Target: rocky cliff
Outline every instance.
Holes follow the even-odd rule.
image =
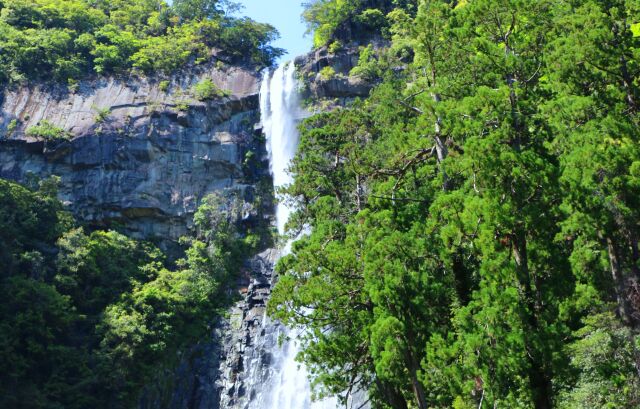
[[[187,233],[199,201],[205,194],[227,188],[246,189],[249,182],[243,164],[247,152],[264,150],[259,137],[255,138],[253,126],[259,121],[258,94],[259,72],[238,68],[218,69],[207,67],[164,81],[141,78],[116,79],[111,78],[82,82],[73,92],[65,87],[36,86],[5,91],[0,104],[0,145],[0,177],[27,184],[53,175],[60,176],[60,196],[80,221],[96,227],[119,226],[134,238],[157,239],[165,242],[174,240]],[[204,101],[197,100],[193,94],[193,86],[206,78],[211,79],[227,96]],[[34,134],[33,129],[42,125],[64,130],[64,137],[49,141]]]
[[[295,63],[298,68],[303,85],[302,97],[313,105],[317,105],[319,101],[324,100],[330,102],[329,108],[333,106],[342,106],[346,105],[355,98],[363,98],[368,96],[373,85],[360,78],[350,75],[351,70],[358,65],[360,51],[357,45],[346,47],[336,53],[331,53],[326,46],[296,58]],[[333,74],[329,79],[320,74],[325,67],[330,67]]]

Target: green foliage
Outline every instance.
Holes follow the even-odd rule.
[[[197,100],[202,101],[210,100],[214,99],[221,98],[228,96],[228,92],[221,90],[212,80],[207,78],[202,80],[194,86],[192,90],[193,94]]]
[[[205,21],[195,24],[185,25],[168,29],[166,34],[161,37],[148,37],[142,41],[140,49],[130,57],[133,67],[137,68],[146,73],[161,72],[169,74],[188,64],[192,60],[198,63],[208,60],[209,49],[204,42],[208,34],[215,35],[219,29],[219,25],[213,22]]]
[[[96,43],[94,47],[90,52],[93,58],[94,65],[94,69],[98,74],[102,74],[112,72],[122,72],[127,66],[128,62],[131,57],[140,47],[139,40],[134,34],[128,31],[124,31],[119,27],[113,24],[108,24],[95,32]]]
[[[188,111],[190,106],[188,102],[186,101],[176,102],[176,109],[179,111],[183,112],[187,112]]]
[[[227,20],[223,21],[223,29],[220,35],[219,41],[221,48],[223,48],[232,61],[247,61],[260,66],[269,66],[279,57],[284,54],[284,50],[270,46],[269,44],[278,38],[278,33],[270,24],[257,23],[247,18]]]
[[[11,136],[17,128],[19,123],[17,119],[12,119],[9,123],[7,127],[7,136]]]
[[[174,0],[173,6],[177,16],[186,21],[195,20],[199,20],[216,17],[220,11],[218,7],[219,0]]]
[[[26,135],[29,136],[43,139],[47,141],[54,141],[61,140],[69,138],[69,133],[62,128],[56,126],[50,122],[46,120],[42,120],[37,125],[30,127],[26,130]]]
[[[319,72],[320,78],[324,81],[328,81],[336,77],[336,72],[334,68],[330,66],[324,66]]]
[[[341,41],[337,40],[335,41],[334,41],[329,45],[328,50],[331,54],[335,54],[341,51],[343,51],[342,50],[344,46]]]
[[[73,222],[56,197],[57,179],[41,181],[39,192],[30,191],[13,183],[0,180],[0,262],[3,267],[0,277],[0,356],[0,406],[16,408],[89,408],[133,407],[137,402],[142,388],[157,378],[161,369],[171,368],[180,354],[207,334],[211,324],[229,300],[228,283],[232,283],[240,259],[256,248],[248,246],[236,227],[239,206],[232,196],[228,199],[207,198],[197,214],[198,236],[184,241],[189,244],[184,258],[169,269],[160,250],[149,244],[135,241],[115,231],[96,231],[86,234],[82,228],[73,228]]]
[[[145,282],[148,278],[139,267],[160,260],[160,255],[157,250],[133,241],[116,232],[94,232],[87,236],[80,228],[68,231],[60,238],[57,244],[59,251],[56,263],[58,273],[53,280],[57,288],[61,293],[69,296],[76,301],[76,307],[82,314],[96,315],[113,302],[123,293],[131,289],[135,282]]]
[[[272,26],[227,16],[214,0],[193,0],[175,1],[171,7],[162,0],[102,0],[95,2],[87,0],[38,0],[27,2],[20,0],[6,0],[3,5],[0,21],[0,44],[3,50],[0,60],[0,82],[18,83],[27,80],[51,79],[63,82],[79,79],[92,73],[103,74],[118,74],[136,69],[148,74],[156,72],[171,73],[186,65],[202,63],[210,59],[214,49],[223,57],[262,66],[269,66],[283,51],[268,45],[278,34]]]
[[[154,263],[142,267],[142,272],[152,279],[136,286],[129,292],[125,292],[117,302],[106,307],[103,318],[96,329],[101,338],[100,347],[96,353],[101,362],[101,370],[109,388],[108,393],[120,396],[124,402],[134,402],[141,388],[148,384],[161,364],[172,365],[176,352],[205,336],[211,322],[226,299],[222,294],[221,287],[228,275],[220,261],[212,256],[205,242],[193,241],[187,252],[187,258],[180,263],[180,271],[171,271]]]
[[[387,21],[386,21],[384,13],[379,9],[365,9],[356,17],[356,21],[371,29],[379,29],[386,25]]]
[[[18,273],[22,270],[28,271],[32,267],[28,264],[23,264],[22,254],[29,253],[36,251],[42,252],[55,242],[60,235],[70,227],[70,216],[63,212],[62,206],[51,194],[40,194],[32,192],[15,184],[0,179],[0,260],[3,267],[2,272],[3,276],[10,276]]]
[[[596,407],[601,408],[630,408],[640,405],[640,380],[636,375],[637,346],[638,340],[631,330],[620,325],[619,321],[610,312],[591,316],[584,318],[584,326],[575,333],[576,339],[572,344],[567,346],[571,359],[571,370],[578,379],[573,379],[568,388],[560,393],[558,407],[562,408],[583,409]]]
[[[358,63],[351,71],[350,75],[359,77],[367,81],[374,81],[379,79],[382,75],[383,70],[382,69],[381,64],[375,56],[372,45],[368,45],[367,47],[361,47]]]
[[[73,346],[74,323],[81,319],[74,310],[70,299],[59,294],[53,286],[38,280],[18,275],[11,277],[3,277],[0,283],[0,293],[4,299],[0,309],[0,360],[3,370],[0,376],[1,385],[0,406],[16,408],[48,408],[54,402],[63,407],[80,408],[86,405],[87,397],[70,395],[73,388],[81,384],[82,378],[91,376],[81,362],[82,351],[77,351]]]
[[[96,112],[95,120],[97,124],[105,122],[108,118],[110,116],[111,112],[110,108],[102,108],[96,107],[94,106],[93,108]]]
[[[279,277],[268,311],[288,324],[306,328],[300,360],[307,364],[319,396],[366,388],[374,408],[469,408],[486,407],[537,408],[638,407],[640,305],[638,255],[640,140],[638,111],[640,44],[632,26],[640,17],[640,10],[634,2],[584,0],[565,2],[504,0],[395,2],[396,10],[383,9],[378,2],[326,0],[308,5],[306,15],[320,47],[338,39],[355,40],[354,27],[369,24],[389,36],[393,43],[385,50],[363,47],[358,66],[350,73],[380,84],[367,100],[307,119],[301,126],[300,152],[289,167],[295,181],[283,191],[298,209],[290,221],[291,232],[311,229],[278,264]]]
[[[365,0],[318,0],[304,4],[305,10],[302,17],[307,22],[308,32],[314,32],[314,47],[322,47],[338,40],[343,40],[347,42],[379,36],[384,33],[389,26],[389,22],[385,17],[387,13],[395,9],[413,10],[417,2],[413,0],[395,0],[391,1]]]
[[[308,25],[308,30],[313,31],[314,37],[314,46],[319,47],[328,44],[333,38],[334,34],[340,25],[346,21],[350,15],[354,14],[358,7],[357,2],[347,1],[322,0],[305,4],[305,10],[303,16]]]

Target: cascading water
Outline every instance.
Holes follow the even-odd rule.
[[[271,76],[266,72],[261,86],[260,101],[263,130],[267,140],[267,150],[275,189],[293,182],[287,169],[296,152],[299,139],[297,126],[304,113],[299,104],[298,85],[295,75],[295,64],[289,63],[278,68]],[[306,368],[294,360],[300,349],[294,335],[295,331],[290,331],[265,317],[263,324],[265,328],[263,332],[273,338],[283,332],[291,338],[281,346],[271,340],[270,344],[275,350],[270,351],[272,358],[266,377],[264,372],[254,371],[262,377],[256,391],[252,391],[253,398],[247,406],[251,409],[336,409],[339,405],[335,399],[329,399],[319,402],[311,402],[311,391]],[[281,202],[276,207],[276,217],[277,227],[280,234],[285,233],[285,225],[293,209]],[[282,252],[289,252],[289,243]]]
[[[292,182],[291,176],[286,169],[296,153],[299,137],[297,130],[297,125],[302,114],[298,101],[297,82],[295,78],[295,66],[292,62],[278,68],[271,78],[267,72],[263,79],[260,92],[260,105],[263,130],[267,140],[267,150],[269,154],[269,161],[275,190]],[[289,208],[285,203],[278,203],[276,210],[276,219],[278,231],[282,235],[285,231],[285,225],[293,209]]]

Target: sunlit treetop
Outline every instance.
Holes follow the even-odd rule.
[[[171,6],[163,0],[36,0],[28,2],[21,0],[1,0],[0,5],[0,46],[3,52],[0,58],[0,82],[14,83],[37,79],[53,79],[59,81],[73,81],[92,74],[120,74],[134,71],[146,74],[159,72],[169,74],[183,67],[207,62],[213,58],[226,63],[242,63],[261,67],[271,65],[283,51],[269,45],[279,35],[273,26],[244,18],[230,17],[231,13],[239,8],[237,4],[224,0],[175,0]]]

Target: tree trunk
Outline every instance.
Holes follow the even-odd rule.
[[[628,70],[628,64],[623,54],[620,58],[620,69],[623,80],[623,88],[625,89],[627,104],[630,111],[634,113],[637,112],[637,107],[634,94],[633,80]]]
[[[513,252],[517,270],[518,280],[522,289],[527,307],[524,319],[524,324],[534,333],[539,333],[540,329],[537,313],[541,307],[539,289],[538,287],[534,295],[531,283],[531,274],[529,270],[528,263],[527,241],[523,230],[519,229],[514,235],[513,240]],[[528,376],[530,386],[533,392],[534,404],[536,409],[552,409],[552,404],[551,400],[552,390],[551,376],[549,373],[542,354],[533,347],[528,339],[524,341],[530,367]]]
[[[412,386],[413,393],[417,403],[419,409],[427,409],[428,407],[426,398],[426,394],[424,388],[422,384],[418,379],[417,375],[419,368],[419,363],[410,349],[411,345],[407,345],[407,358],[409,361],[409,368]]]
[[[634,322],[631,313],[632,310],[626,295],[626,286],[620,258],[619,246],[617,244],[610,236],[606,239],[609,258],[612,277],[615,290],[618,307],[618,313],[622,321],[629,326],[633,326]]]
[[[629,243],[631,247],[631,270],[633,275],[633,279],[640,283],[640,253],[638,245],[638,238],[633,228],[631,228],[628,233],[629,239]]]
[[[414,374],[414,376],[412,376],[412,385],[414,394],[418,403],[418,408],[421,409],[427,409],[426,394],[422,385],[417,379]]]
[[[448,189],[448,177],[443,162],[448,155],[448,149],[442,137],[441,130],[441,118],[437,116],[434,127],[435,130],[434,141],[435,139],[437,159],[438,158],[439,169],[442,175],[443,181],[442,187],[444,191]],[[441,98],[439,94],[435,93],[431,95],[433,99],[436,104],[440,102]]]
[[[622,85],[624,89],[626,97],[626,102],[630,112],[637,113],[636,92],[633,76],[630,74],[627,59],[625,55],[625,49],[619,38],[632,34],[627,31],[628,27],[626,18],[621,21],[622,33],[620,33],[619,26],[614,22],[612,26],[613,39],[613,43],[620,52],[619,61],[619,69],[622,80]],[[613,18],[610,10],[608,10],[609,17]]]
[[[396,390],[396,388],[386,382],[376,380],[375,382],[383,400],[394,409],[408,409],[408,405],[401,393]]]
[[[413,393],[419,409],[428,409],[426,393],[422,384],[418,378],[418,372],[420,369],[420,359],[416,357],[416,353],[412,349],[412,347],[420,343],[416,341],[416,333],[413,327],[412,318],[408,316],[408,320],[405,320],[407,332],[406,332],[404,341],[406,345],[405,348],[405,366],[409,372]]]

